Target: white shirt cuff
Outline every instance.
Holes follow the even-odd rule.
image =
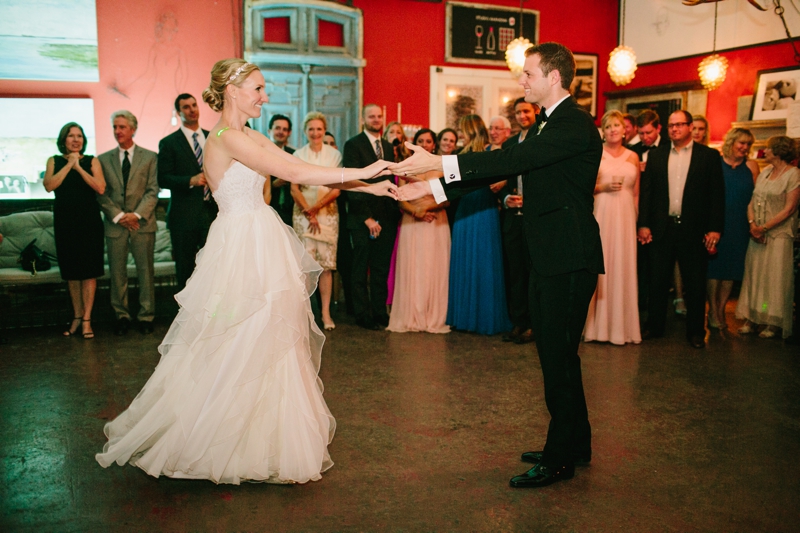
[[[118,221],[126,214],[122,211],[112,219],[112,222],[116,224],[120,222]]]
[[[432,194],[438,205],[448,200],[443,187],[439,179],[435,179],[428,181]],[[442,157],[447,157],[446,155]]]
[[[442,157],[442,166],[446,183],[448,184],[454,181],[460,181],[461,179],[460,172],[456,155],[446,155]]]

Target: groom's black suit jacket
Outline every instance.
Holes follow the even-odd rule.
[[[533,269],[538,275],[546,277],[581,270],[597,273],[604,273],[603,257],[598,225],[593,214],[594,188],[602,154],[602,141],[590,116],[570,97],[559,104],[548,119],[546,124],[537,136],[535,124],[523,142],[503,149],[487,152],[459,154],[457,158],[462,181],[444,185],[447,198],[454,198],[474,190],[468,186],[496,182],[499,175],[513,180],[522,173],[523,179],[525,233]]]
[[[178,130],[159,141],[158,166],[158,183],[161,188],[171,189],[171,196],[166,217],[167,224],[170,231],[190,231],[200,229],[206,230],[216,216],[218,209],[214,200],[204,201],[204,187],[191,187],[189,183],[191,177],[201,172],[197,159],[182,130]],[[209,135],[208,130],[202,130],[205,136]]]

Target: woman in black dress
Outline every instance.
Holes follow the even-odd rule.
[[[61,154],[48,159],[43,185],[48,192],[55,191],[54,214],[54,234],[59,267],[62,278],[67,280],[74,312],[73,318],[63,335],[67,336],[76,335],[79,325],[84,339],[94,338],[90,320],[96,289],[96,279],[104,274],[104,228],[96,196],[105,191],[105,181],[99,161],[92,156],[84,156],[86,138],[81,126],[72,122],[65,125],[59,133],[57,144]]]

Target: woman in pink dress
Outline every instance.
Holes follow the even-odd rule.
[[[446,323],[449,281],[450,245],[450,232],[447,215],[444,209],[447,203],[437,205],[432,196],[409,202],[399,202],[403,214],[396,249],[394,301],[387,330],[395,332],[414,332],[449,333],[450,328]],[[436,152],[436,138],[431,130],[420,130],[414,140],[414,144],[421,145],[431,152]],[[441,176],[440,172],[422,178],[429,179]],[[405,184],[405,180],[399,178],[399,184]]]
[[[619,345],[641,342],[638,308],[636,247],[636,224],[639,188],[639,168],[637,155],[623,146],[624,136],[623,114],[613,109],[602,117],[602,126],[605,142],[595,190],[595,204],[594,213],[599,225],[604,256],[605,274],[599,275],[597,288],[590,305],[584,332],[584,340],[607,342]]]

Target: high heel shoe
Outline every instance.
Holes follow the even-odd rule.
[[[334,323],[331,321],[330,323],[324,322],[323,321],[324,330],[329,331],[335,329],[336,327],[335,323]]]
[[[93,331],[86,331],[86,327],[87,323],[91,328],[90,322],[92,321],[89,319],[84,319],[81,321],[83,325],[82,328],[82,337],[85,339],[93,339],[95,335]]]
[[[77,334],[77,330],[81,323],[82,317],[78,316],[79,317],[74,317],[68,325],[68,329],[63,332],[63,336],[70,337],[68,336],[73,336]],[[78,322],[76,325],[76,321]]]
[[[751,325],[749,323],[745,323],[745,324],[737,329],[738,333],[741,334],[745,335],[753,333],[753,329]]]
[[[762,338],[771,338],[775,337],[776,333],[776,329],[772,328],[771,326],[767,326],[765,329],[760,332],[759,337]]]

